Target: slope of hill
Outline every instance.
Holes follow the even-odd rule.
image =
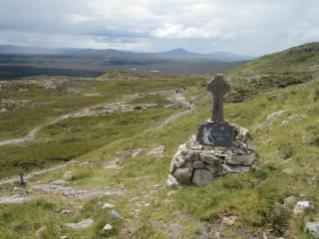
[[[13,184],[1,184],[0,211],[0,235],[4,238],[58,238],[64,236],[71,238],[169,238],[279,239],[307,239],[316,238],[306,229],[309,222],[314,223],[319,222],[319,171],[319,130],[318,126],[319,110],[319,71],[303,67],[303,73],[309,73],[313,77],[300,84],[289,84],[281,88],[266,82],[264,78],[259,78],[261,67],[250,73],[250,78],[241,76],[240,70],[232,71],[232,75],[225,75],[232,85],[232,91],[226,95],[227,100],[234,94],[256,87],[245,101],[238,103],[224,103],[225,118],[231,122],[249,129],[260,159],[260,167],[256,167],[249,173],[232,174],[222,177],[203,187],[187,185],[178,190],[167,189],[165,185],[171,160],[180,145],[185,143],[197,130],[199,124],[211,116],[212,95],[202,86],[210,79],[204,76],[168,76],[123,72],[110,72],[94,80],[79,80],[59,78],[35,79],[12,82],[1,82],[1,92],[6,99],[3,103],[6,110],[1,110],[0,136],[2,140],[24,136],[36,125],[43,125],[37,132],[35,138],[21,144],[0,146],[2,168],[11,168],[1,171],[1,175],[9,175],[10,170],[16,174],[22,169],[27,174],[38,168],[61,161],[77,160],[53,172],[29,178],[27,187],[13,190]],[[195,110],[182,112],[183,105],[169,103],[176,98],[175,89],[186,86],[190,88],[181,95],[196,106]],[[183,112],[183,116],[164,125],[165,118]],[[51,120],[70,113],[79,117],[62,118],[55,122]],[[277,68],[271,75],[276,77],[287,69]],[[302,205],[309,205],[307,209],[294,210],[298,201]],[[292,77],[295,71],[288,71]],[[89,227],[73,229],[85,225]]]
[[[319,42],[313,42],[315,43],[310,43],[299,46],[294,47],[281,52],[263,56],[250,62],[244,66],[229,72],[244,72],[242,73],[253,71],[257,71],[264,72],[277,70],[284,69],[296,70],[303,69],[308,67],[313,68],[319,67]]]

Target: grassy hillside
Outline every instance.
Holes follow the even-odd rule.
[[[18,204],[0,204],[0,238],[33,238],[37,230],[43,228],[38,238],[56,238],[65,235],[69,238],[219,238],[275,238],[312,239],[311,234],[304,232],[305,222],[319,221],[319,197],[317,192],[319,184],[319,137],[319,77],[316,71],[303,68],[312,77],[306,79],[299,85],[295,83],[281,87],[260,77],[259,71],[256,67],[249,77],[238,71],[226,72],[225,76],[232,85],[232,91],[225,96],[228,101],[225,105],[225,118],[236,124],[249,129],[252,133],[252,141],[258,148],[257,152],[261,160],[260,168],[255,168],[251,173],[235,174],[219,178],[209,185],[202,187],[187,185],[178,190],[172,190],[165,187],[170,162],[180,144],[184,143],[192,134],[196,134],[198,124],[210,118],[212,95],[199,85],[209,79],[202,76],[175,77],[155,75],[141,76],[120,72],[109,73],[92,82],[87,82],[87,88],[81,93],[66,96],[58,94],[55,90],[49,91],[53,102],[82,102],[87,107],[108,102],[116,101],[117,96],[123,98],[138,93],[142,96],[129,102],[133,104],[150,103],[152,98],[159,106],[147,110],[116,113],[63,120],[39,130],[35,139],[23,144],[0,146],[2,161],[4,156],[17,154],[11,160],[35,154],[38,148],[43,147],[43,155],[37,155],[37,159],[43,159],[45,155],[72,155],[66,160],[75,159],[79,162],[53,172],[30,178],[28,186],[18,191],[12,191],[13,185],[5,184],[1,186],[1,196],[10,196],[20,193],[31,200]],[[191,87],[183,95],[198,107],[193,111],[184,112],[184,116],[156,130],[145,130],[164,121],[170,115],[183,112],[181,109],[168,109],[164,107],[168,102],[166,91],[185,86]],[[293,214],[294,203],[284,205],[284,199],[294,195],[298,201],[311,201],[315,206],[301,214]],[[34,188],[34,186],[50,183],[59,179],[64,179],[62,186],[69,187],[69,192],[58,192],[53,190],[48,194]],[[27,132],[37,124],[45,122],[41,115],[36,114],[37,123],[18,126],[22,129],[11,130],[1,137],[9,140],[20,131]],[[72,110],[68,111],[68,107],[61,107],[48,116],[53,117],[73,112],[80,112],[84,105],[73,103]],[[89,218],[95,221],[89,228],[73,230],[67,227],[65,223],[76,223]],[[281,115],[269,123],[265,123],[267,116],[277,111],[283,111]],[[161,145],[166,146],[163,154],[147,154],[153,149]],[[240,97],[247,93],[246,100],[238,103],[231,103],[239,93]],[[230,226],[222,222],[226,216],[236,222]],[[105,203],[114,204],[114,209],[101,209]],[[278,68],[272,72],[276,77],[286,69]],[[106,223],[112,225],[113,229],[106,231],[101,230]],[[144,153],[136,157],[131,156],[138,148]],[[118,212],[124,219],[113,217],[112,210]],[[302,75],[295,75],[293,71],[287,71],[293,77],[300,79]],[[60,151],[50,146],[54,143],[61,146]],[[92,97],[92,101],[83,100],[88,94]],[[9,96],[18,98],[21,91]],[[13,172],[17,173],[23,165],[19,165]],[[37,93],[39,99],[46,96]],[[98,194],[104,191],[116,193]],[[76,149],[80,154],[74,155]],[[14,114],[14,111],[4,112]],[[154,95],[153,92],[162,92]],[[6,114],[0,113],[0,117]]]

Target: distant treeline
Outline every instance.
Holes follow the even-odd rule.
[[[105,73],[105,72],[88,71],[80,70],[66,69],[44,68],[31,67],[23,66],[1,66],[0,69],[0,80],[11,80],[18,79],[24,77],[40,75],[61,76],[82,77],[97,77]]]

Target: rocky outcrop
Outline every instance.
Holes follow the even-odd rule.
[[[167,186],[171,188],[179,188],[183,184],[191,183],[199,186],[203,186],[221,176],[231,173],[248,173],[253,165],[257,165],[259,161],[256,153],[257,147],[250,142],[250,134],[248,130],[226,122],[228,125],[232,126],[232,144],[230,148],[209,146],[202,145],[197,141],[197,137],[194,135],[184,144],[179,147],[171,162],[170,167],[169,174],[167,182]]]

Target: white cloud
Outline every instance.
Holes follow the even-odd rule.
[[[77,24],[82,23],[88,21],[94,20],[96,19],[92,17],[88,17],[77,14],[73,14],[71,15],[66,18],[68,22],[69,21],[72,24]]]
[[[291,46],[305,43],[309,41],[319,41],[319,30],[318,26],[319,18],[319,4],[318,0],[293,1],[289,0],[196,0],[95,0],[57,0],[53,1],[45,0],[0,0],[0,44],[36,45],[67,47],[108,47],[112,44],[120,49],[131,47],[144,51],[170,50],[176,47],[182,47],[196,52],[229,51],[239,54],[254,54],[259,55],[286,49]],[[97,38],[106,39],[106,41],[96,41]],[[111,39],[123,39],[116,41],[107,41]],[[212,42],[218,44],[213,46]]]

